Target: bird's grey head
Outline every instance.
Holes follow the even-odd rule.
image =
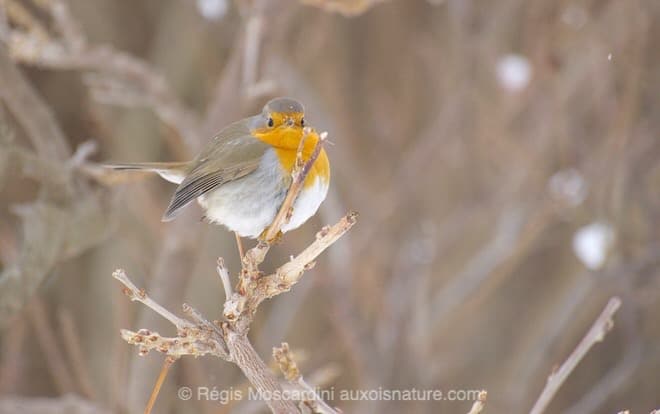
[[[250,118],[249,125],[251,130],[263,130],[269,128],[278,128],[282,126],[287,127],[301,127],[305,126],[304,115],[304,108],[302,104],[295,99],[283,97],[271,99],[264,107],[261,113]]]
[[[304,113],[304,108],[302,104],[296,100],[292,98],[284,97],[279,97],[271,100],[264,106],[263,111],[264,114],[275,113]]]

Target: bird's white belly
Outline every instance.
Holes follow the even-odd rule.
[[[316,213],[320,205],[326,197],[328,189],[328,182],[317,176],[314,183],[300,192],[296,201],[294,204],[293,213],[288,223],[282,226],[281,232],[286,232],[294,229],[300,226]]]
[[[254,238],[258,237],[273,220],[286,195],[288,188],[287,179],[288,173],[282,169],[274,149],[270,149],[265,152],[258,169],[242,178],[225,184],[197,199],[206,212],[206,216],[210,221],[221,224],[242,236]],[[328,186],[327,182],[317,177],[314,185],[304,188],[299,195],[294,205],[293,214],[289,222],[281,228],[283,232],[297,228],[316,212],[327,194]]]

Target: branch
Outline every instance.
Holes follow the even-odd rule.
[[[253,348],[247,336],[250,324],[258,306],[263,300],[286,291],[299,281],[303,273],[323,251],[349,230],[355,224],[356,213],[350,213],[333,226],[322,229],[313,243],[295,258],[280,267],[275,273],[257,280],[258,289],[250,290],[247,296],[236,293],[227,292],[232,298],[225,303],[225,313],[229,322],[211,323],[192,307],[184,304],[183,308],[190,320],[180,318],[167,310],[150,298],[143,289],[139,289],[128,277],[123,270],[116,270],[112,275],[126,287],[124,291],[132,300],[141,302],[168,320],[177,327],[178,336],[174,337],[165,337],[145,329],[137,331],[122,330],[121,335],[128,343],[138,346],[142,356],[154,350],[176,358],[186,355],[214,355],[237,365],[262,396],[279,396],[284,392],[282,387],[269,369]],[[287,399],[276,398],[265,400],[273,412],[279,413],[299,412],[294,404]],[[314,399],[314,404],[323,412],[333,413],[332,409],[319,399]],[[219,274],[225,273],[224,264],[219,261]],[[297,384],[308,392],[305,383]]]
[[[0,412],[5,413],[40,414],[69,414],[73,413],[86,414],[112,414],[112,411],[95,402],[91,402],[73,394],[66,394],[62,396],[54,398],[36,397],[23,397],[8,395],[3,396],[0,400]]]
[[[287,291],[300,280],[304,271],[313,267],[316,258],[356,223],[357,213],[351,212],[334,225],[325,227],[317,233],[316,238],[303,252],[280,267],[272,274],[262,277],[259,267],[284,224],[291,218],[295,201],[303,187],[306,178],[320,153],[327,133],[317,134],[312,128],[304,128],[302,138],[297,149],[296,159],[291,175],[291,183],[281,207],[261,240],[243,256],[241,274],[236,292],[232,291],[228,272],[222,259],[218,260],[216,269],[221,279],[227,300],[224,305],[224,315],[227,321],[219,323],[207,321],[201,314],[188,305],[182,307],[191,320],[181,319],[151,299],[143,289],[138,289],[128,278],[123,270],[118,270],[112,275],[125,286],[124,292],[133,300],[139,301],[177,326],[177,337],[164,337],[157,333],[142,329],[136,332],[121,330],[122,337],[131,344],[139,346],[141,356],[153,349],[176,358],[186,355],[199,356],[209,354],[217,356],[237,365],[249,381],[264,398],[270,409],[276,413],[300,412],[289,398],[281,398],[284,392],[283,387],[254,349],[247,336],[248,331],[259,304],[267,299]],[[316,407],[316,412],[336,413],[314,393],[307,403],[311,407]],[[308,395],[311,388],[300,378],[296,385]],[[305,150],[305,142],[314,137],[316,142],[311,153]]]
[[[280,348],[273,348],[273,356],[284,376],[290,383],[301,391],[304,396],[310,398],[305,398],[302,402],[310,408],[313,413],[330,414],[335,414],[339,413],[321,399],[313,388],[305,382],[290,350],[288,343],[282,343]]]
[[[189,147],[196,148],[200,140],[199,119],[182,104],[169,88],[165,78],[146,62],[126,53],[119,51],[108,45],[89,46],[87,40],[76,23],[66,3],[60,0],[47,1],[42,9],[51,15],[63,37],[54,39],[29,12],[13,0],[6,0],[8,11],[16,10],[20,12],[8,13],[10,20],[24,28],[24,30],[10,29],[6,39],[11,56],[16,61],[31,65],[55,69],[70,69],[86,71],[103,75],[85,77],[94,99],[100,102],[129,106],[141,105],[150,106],[163,122],[176,129]]]
[[[123,291],[130,299],[132,301],[139,301],[159,314],[176,326],[178,330],[182,331],[195,325],[186,320],[178,317],[151,299],[146,293],[144,289],[138,289],[134,283],[130,280],[123,269],[118,269],[113,272],[113,277],[122,283],[126,287]]]
[[[26,133],[37,153],[43,157],[54,158],[60,160],[66,159],[70,153],[67,140],[50,109],[39,96],[37,92],[24,77],[10,58],[4,46],[0,44],[0,96]]]
[[[249,381],[257,389],[257,394],[263,397],[273,413],[280,413],[284,414],[297,413],[298,410],[293,402],[288,399],[280,397],[284,394],[284,390],[272,372],[257,353],[254,349],[246,335],[238,333],[231,329],[227,329],[227,341],[232,357],[232,361],[238,366]]]
[[[216,270],[221,280],[225,294],[225,300],[228,301],[232,297],[233,293],[232,287],[228,270],[223,260],[225,259],[219,258],[217,262]]]
[[[386,1],[384,0],[299,0],[304,4],[315,6],[330,12],[334,12],[339,13],[345,16],[352,17],[360,15],[364,13],[372,7],[379,3]]]
[[[316,240],[298,255],[285,264],[281,266],[272,274],[251,280],[243,292],[234,293],[224,306],[224,316],[230,321],[234,321],[237,328],[242,330],[247,329],[260,303],[265,300],[290,290],[301,278],[304,271],[313,267],[315,259],[326,249],[341,237],[356,223],[358,214],[354,212],[350,212],[334,225],[329,227],[327,226],[317,233]]]
[[[314,266],[316,258],[326,249],[347,232],[356,223],[357,219],[358,213],[354,212],[350,212],[334,225],[325,227],[317,233],[316,240],[298,255],[288,262],[281,266],[272,274],[264,277],[258,280],[256,290],[248,303],[254,308],[249,310],[254,313],[257,307],[263,300],[268,299],[290,290],[294,285],[300,281],[305,270],[309,270]]]
[[[608,302],[606,306],[585,336],[561,367],[549,377],[547,383],[538,399],[529,414],[539,414],[543,413],[561,386],[570,374],[593,346],[597,343],[602,341],[606,335],[613,326],[613,317],[621,305],[621,300],[617,297],[612,297]]]
[[[303,187],[304,182],[312,166],[318,157],[327,136],[325,132],[317,135],[316,131],[308,127],[303,129],[303,136],[297,149],[295,164],[291,174],[292,180],[284,200],[273,221],[266,231],[258,244],[244,255],[242,261],[243,269],[237,290],[244,295],[254,279],[258,278],[259,274],[258,266],[262,263],[272,244],[277,238],[283,225],[287,223],[291,217],[294,203]],[[315,146],[308,158],[304,161],[304,154],[305,142],[311,137],[316,136],[317,141]]]
[[[487,392],[483,389],[479,394],[478,399],[479,400],[475,401],[471,408],[471,410],[467,413],[470,414],[478,414],[482,412],[485,406],[485,404],[487,397]]]
[[[14,262],[6,264],[0,271],[0,327],[6,326],[9,320],[22,308],[44,279],[60,260],[78,254],[103,240],[112,226],[112,218],[102,199],[103,193],[92,191],[72,173],[74,164],[85,154],[78,154],[75,159],[68,159],[70,153],[67,140],[51,111],[9,58],[4,46],[0,44],[0,97],[32,143],[34,150],[11,141],[12,128],[7,125],[4,114],[0,115],[0,181],[11,166],[17,167],[21,174],[33,178],[39,182],[39,193],[36,199],[27,204],[12,206],[9,210],[18,215],[21,222],[22,232],[22,245],[21,252]]]
[[[121,282],[125,287],[123,291],[132,301],[139,301],[172,323],[177,329],[177,337],[163,337],[158,333],[143,329],[136,332],[125,330],[120,331],[122,338],[131,344],[139,346],[141,355],[146,355],[150,350],[155,350],[177,358],[184,355],[200,356],[210,354],[229,360],[225,342],[220,331],[210,322],[205,319],[194,309],[188,305],[183,305],[184,312],[190,315],[194,322],[178,317],[150,298],[143,289],[138,289],[121,268],[113,272],[113,277]]]
[[[316,131],[308,127],[303,129],[303,136],[299,143],[297,150],[295,164],[291,174],[292,182],[285,198],[273,222],[269,227],[264,237],[265,241],[270,241],[274,239],[280,231],[282,226],[289,222],[293,212],[293,205],[303,187],[305,180],[313,165],[317,159],[323,146],[323,144],[327,137],[327,133],[324,132],[317,136]],[[306,160],[304,160],[304,151],[306,140],[315,135],[317,141],[312,152]]]

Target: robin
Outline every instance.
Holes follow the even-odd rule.
[[[191,162],[126,163],[106,165],[115,170],[133,170],[154,172],[178,186],[163,217],[163,221],[171,221],[185,207],[196,199],[202,207],[209,221],[223,225],[241,237],[258,238],[272,222],[284,200],[291,181],[291,175],[305,124],[303,104],[293,99],[280,97],[269,101],[260,113],[233,123],[221,130]],[[330,177],[329,159],[322,148],[320,153],[307,175],[301,191],[293,206],[293,213],[288,222],[282,226],[281,233],[297,228],[314,215],[327,194]],[[318,133],[310,133],[304,142],[303,159],[310,157],[319,139]]]

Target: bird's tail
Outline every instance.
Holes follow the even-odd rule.
[[[123,163],[105,164],[104,167],[117,171],[133,171],[154,172],[160,175],[163,179],[176,184],[180,184],[187,174],[189,162],[145,162],[143,163]]]

